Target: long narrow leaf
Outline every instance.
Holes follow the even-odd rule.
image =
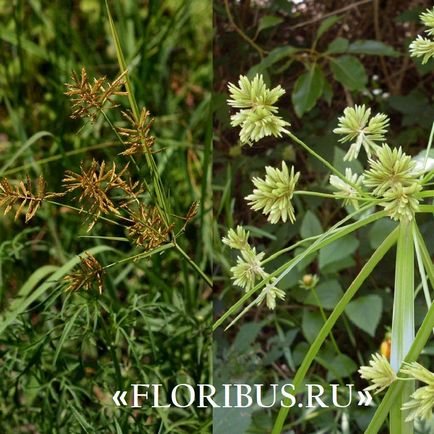
[[[334,325],[344,311],[347,305],[357,292],[360,287],[372,272],[384,256],[396,242],[398,238],[398,228],[395,228],[377,249],[365,265],[342,297],[311,345],[293,380],[294,389],[294,393],[298,392],[302,384],[306,374],[321,347],[321,346],[331,331]],[[280,434],[282,430],[290,407],[281,407],[271,434]],[[286,399],[285,404],[287,405],[291,402]]]

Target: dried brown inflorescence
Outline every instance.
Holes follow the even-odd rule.
[[[167,226],[162,219],[160,211],[157,207],[148,207],[142,204],[140,204],[137,210],[128,209],[131,219],[134,223],[128,228],[128,234],[135,243],[146,250],[151,250],[166,242],[173,226]]]
[[[64,193],[46,192],[46,182],[42,175],[38,178],[37,193],[32,193],[32,183],[30,178],[27,174],[26,182],[20,181],[14,186],[10,184],[9,180],[7,178],[3,178],[0,182],[0,207],[5,207],[4,214],[5,216],[16,204],[18,207],[15,214],[15,219],[17,219],[22,212],[27,208],[25,215],[25,222],[27,223],[35,214],[41,205],[43,201],[64,195]]]
[[[116,206],[109,194],[114,190],[123,190],[126,201],[137,200],[137,196],[140,192],[139,187],[139,183],[124,179],[124,176],[128,169],[128,163],[118,173],[116,170],[116,164],[112,163],[111,169],[107,167],[104,161],[100,164],[94,159],[89,167],[85,168],[82,162],[80,166],[82,172],[78,173],[70,171],[66,171],[63,181],[67,192],[80,191],[78,198],[79,203],[82,211],[86,211],[92,221],[89,226],[88,230],[90,230],[101,215],[110,213],[119,214],[119,208],[126,205],[124,204]]]
[[[101,294],[103,289],[103,277],[104,269],[95,257],[86,251],[85,256],[80,257],[80,262],[72,273],[71,273],[64,277],[67,284],[65,288],[66,291],[78,291],[83,289],[88,291],[95,287],[97,288],[99,293]]]
[[[128,146],[126,150],[120,153],[120,155],[132,155],[144,152],[153,152],[152,150],[155,140],[150,131],[153,121],[148,110],[144,107],[141,112],[138,120],[136,120],[131,112],[122,112],[123,115],[130,124],[129,128],[118,127],[117,130],[125,139],[124,145]]]
[[[127,92],[119,90],[125,83],[125,75],[128,73],[125,71],[111,83],[104,76],[98,79],[94,78],[92,84],[89,79],[85,68],[83,66],[80,78],[73,70],[72,77],[73,83],[66,83],[67,91],[65,94],[70,97],[73,103],[72,107],[73,111],[70,118],[76,118],[89,117],[93,123],[101,112],[104,105],[108,102],[109,104],[105,108],[113,108],[118,106],[113,102],[112,97],[116,95],[127,95]]]

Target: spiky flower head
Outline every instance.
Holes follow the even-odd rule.
[[[377,196],[382,196],[388,190],[395,187],[399,184],[405,187],[413,185],[417,180],[417,176],[415,173],[415,164],[410,157],[403,152],[401,148],[392,148],[386,144],[377,150],[377,159],[370,158],[369,163],[370,169],[365,172],[365,176],[363,182],[367,187],[374,189],[373,194]]]
[[[222,238],[222,242],[227,245],[231,248],[240,250],[240,251],[248,249],[250,247],[248,243],[249,232],[245,230],[242,226],[238,225],[236,230],[232,229],[229,230],[227,236]]]
[[[334,194],[344,198],[344,205],[351,203],[356,210],[359,206],[357,197],[358,195],[357,191],[353,185],[357,186],[361,186],[363,179],[363,175],[359,175],[356,173],[353,174],[351,168],[346,168],[345,173],[345,178],[350,182],[348,183],[339,177],[335,175],[331,175],[329,180],[330,184],[338,191]]]
[[[366,108],[364,104],[360,106],[356,105],[355,107],[347,107],[344,111],[343,116],[338,118],[338,127],[332,131],[336,134],[344,135],[339,141],[343,143],[350,141],[353,142],[344,158],[344,161],[351,161],[358,157],[362,144],[369,158],[371,156],[371,152],[375,150],[377,146],[374,142],[383,141],[389,123],[389,119],[387,115],[380,113],[370,118],[371,114],[371,108]]]
[[[231,126],[241,126],[240,137],[241,142],[247,144],[252,145],[252,142],[257,142],[263,138],[268,136],[281,137],[285,127],[285,126],[290,125],[267,109],[259,106],[253,109],[241,110],[230,118],[232,119]]]
[[[230,82],[228,86],[230,94],[228,101],[229,105],[240,110],[235,114],[231,116],[231,126],[241,126],[240,137],[241,142],[251,145],[264,137],[269,136],[280,137],[289,123],[283,120],[276,114],[278,110],[274,105],[285,92],[280,85],[272,89],[268,89],[263,79],[262,75],[257,74],[252,80],[245,76],[240,76],[238,87]]]
[[[397,378],[395,373],[386,357],[377,353],[372,356],[372,358],[369,363],[369,366],[362,366],[358,371],[363,379],[370,381],[373,384],[364,389],[365,391],[375,390],[375,394],[379,393],[391,385]]]
[[[405,187],[401,184],[398,184],[385,192],[383,196],[385,202],[379,203],[393,220],[401,221],[402,220],[411,221],[414,217],[415,213],[419,210],[419,197],[418,193],[423,189],[420,183],[416,181],[412,186]]]
[[[261,262],[265,254],[263,252],[257,253],[255,247],[239,251],[242,255],[237,257],[237,265],[231,267],[232,279],[235,285],[239,286],[247,291],[253,288],[257,279],[266,277],[267,275],[261,265]]]
[[[273,284],[275,277],[271,282],[264,287],[259,296],[257,300],[258,305],[265,300],[267,306],[270,310],[274,310],[276,306],[276,299],[284,300],[285,296],[285,292],[277,287]]]
[[[293,166],[289,172],[286,163],[282,161],[282,170],[268,166],[265,167],[266,173],[265,180],[257,177],[253,178],[253,182],[255,187],[252,194],[248,195],[245,199],[249,202],[249,206],[255,211],[262,210],[263,214],[268,216],[267,220],[274,225],[281,219],[284,223],[289,219],[293,224],[295,220],[294,208],[291,202],[296,184],[300,175],[299,171],[295,174]]]
[[[409,411],[406,421],[412,421],[417,418],[421,419],[430,420],[432,416],[432,410],[434,406],[434,374],[415,361],[411,363],[404,363],[401,372],[407,375],[411,378],[418,380],[427,384],[427,386],[424,386],[416,390],[411,396],[411,400],[403,405],[402,410]]]
[[[410,55],[413,57],[422,57],[422,64],[427,63],[430,58],[434,56],[434,41],[427,38],[425,38],[420,35],[418,35],[416,39],[409,45]]]
[[[283,88],[280,85],[272,89],[268,89],[265,83],[262,75],[256,74],[252,81],[246,76],[240,76],[238,83],[239,87],[231,83],[228,86],[231,98],[227,100],[229,105],[235,108],[253,108],[257,106],[261,106],[269,110],[274,113],[278,110],[274,105],[285,92]]]
[[[423,13],[420,15],[420,19],[422,22],[427,28],[425,31],[428,35],[433,36],[434,34],[434,8],[432,9],[428,9]]]

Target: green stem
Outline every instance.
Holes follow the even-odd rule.
[[[413,230],[413,223],[404,220],[400,222],[396,256],[395,279],[395,288],[392,323],[391,352],[390,362],[393,369],[398,372],[404,359],[412,345],[414,338],[414,257]],[[391,432],[398,434],[411,434],[413,431],[413,424],[405,421],[405,417],[401,409],[404,402],[408,401],[410,395],[414,389],[414,383],[408,382],[403,388],[401,392],[397,397],[390,411],[390,426]]]
[[[405,385],[401,382],[396,382],[389,387],[386,394],[383,398],[372,419],[364,434],[377,434],[381,428],[394,403],[401,393]],[[434,302],[430,307],[417,333],[413,343],[405,359],[406,363],[416,361],[426,344],[431,335],[434,324]],[[414,228],[417,235],[425,267],[432,287],[434,287],[434,267],[425,244],[417,227]]]
[[[213,325],[213,330],[215,330],[230,316],[239,310],[243,305],[254,293],[258,291],[275,277],[279,275],[278,279],[283,277],[306,256],[317,251],[336,240],[358,229],[387,215],[386,211],[381,211],[371,215],[343,228],[339,232],[336,230],[339,225],[345,222],[356,214],[365,210],[364,207],[356,212],[346,217],[323,234],[310,246],[301,254],[295,257],[291,260],[281,266],[253,288],[247,292],[222,315]]]
[[[179,245],[180,244],[175,243],[175,247],[187,261],[190,265],[190,266],[196,270],[204,281],[211,287],[212,287],[212,282],[211,280],[201,269],[187,254]]]
[[[355,184],[348,179],[338,170],[330,163],[317,153],[310,147],[300,139],[291,132],[289,130],[285,130],[286,134],[294,141],[305,149],[309,153],[322,163],[324,165],[333,173],[340,178],[346,183],[355,189],[360,195],[364,197],[365,195],[359,186]]]
[[[369,276],[384,256],[396,242],[398,235],[398,230],[394,229],[373,254],[349,287],[319,332],[315,340],[311,345],[292,382],[294,386],[294,394],[299,392],[307,372],[326,338],[331,331],[336,322],[343,313],[347,305],[357,292],[360,287]],[[271,434],[281,434],[287,415],[290,408],[281,406],[280,410]],[[291,403],[290,399],[285,399],[284,403],[288,406]]]

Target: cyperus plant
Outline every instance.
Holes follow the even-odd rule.
[[[422,164],[399,148],[385,143],[390,119],[383,113],[374,114],[364,105],[346,108],[334,132],[341,136],[338,142],[350,144],[343,161],[356,160],[363,146],[368,158],[368,167],[361,173],[354,173],[349,167],[343,173],[322,157],[289,130],[290,124],[278,116],[278,110],[275,104],[284,91],[280,86],[270,90],[265,84],[262,76],[257,75],[251,81],[246,77],[240,77],[239,86],[229,84],[229,105],[240,110],[232,116],[232,126],[241,126],[240,141],[251,145],[266,136],[287,136],[331,170],[330,179],[332,193],[296,190],[297,181],[304,176],[282,162],[281,168],[266,167],[265,178],[253,178],[254,190],[246,198],[252,210],[262,212],[271,224],[295,222],[296,213],[291,200],[296,196],[308,195],[341,200],[350,213],[322,234],[300,241],[292,246],[284,248],[267,258],[264,252],[257,253],[248,243],[248,233],[239,225],[236,232],[231,230],[223,242],[241,251],[237,266],[230,268],[235,282],[247,292],[217,320],[214,327],[218,327],[232,315],[238,313],[228,327],[233,324],[256,303],[263,301],[261,295],[272,287],[278,299],[285,296],[278,286],[282,279],[307,257],[353,232],[381,219],[391,219],[398,222],[398,227],[391,231],[363,267],[342,297],[311,344],[292,382],[296,388],[295,393],[299,392],[308,371],[323,343],[348,304],[387,252],[396,244],[396,257],[390,363],[384,356],[374,355],[369,367],[360,367],[361,377],[374,383],[366,389],[379,391],[388,390],[366,432],[370,434],[378,432],[386,416],[390,414],[390,432],[394,434],[412,434],[414,418],[430,416],[433,406],[432,375],[415,362],[429,337],[434,325],[434,307],[431,303],[428,284],[434,285],[434,267],[419,229],[417,215],[434,213],[432,182],[434,175],[429,157],[432,139],[432,133]],[[416,335],[414,316],[415,284],[415,265],[418,269],[427,305],[427,313]],[[294,257],[269,274],[264,271],[265,263],[300,247]],[[282,407],[273,428],[273,434],[281,434],[289,408]],[[417,39],[410,47],[412,55],[424,55],[425,62],[434,52],[418,46]],[[433,35],[434,9],[422,15],[422,19],[430,28],[428,34]],[[423,381],[428,385],[414,391],[415,379]],[[253,302],[241,309],[247,300],[259,292]],[[250,252],[252,260],[247,260],[246,251]]]

